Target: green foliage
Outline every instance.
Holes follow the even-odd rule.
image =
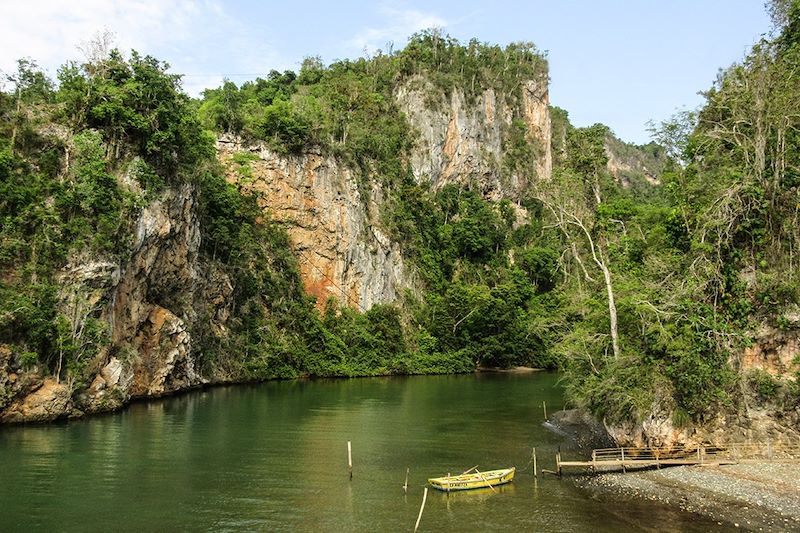
[[[545,245],[536,218],[527,224],[530,231],[520,227],[515,235],[512,229],[514,219],[505,203],[488,202],[475,193],[448,185],[435,194],[419,186],[407,185],[394,200],[390,221],[394,235],[405,243],[407,256],[415,263],[426,282],[429,292],[412,306],[415,319],[435,348],[427,348],[422,352],[456,357],[449,364],[459,368],[479,364],[504,367],[520,364],[554,366],[544,338],[546,331],[536,327],[542,310],[534,294],[545,294],[554,288],[557,253]]]
[[[776,40],[759,42],[743,62],[721,73],[715,86],[706,93],[707,104],[697,113],[682,113],[654,129],[654,136],[683,167],[665,161],[662,187],[645,195],[629,195],[602,184],[601,131],[568,131],[563,165],[583,179],[583,202],[568,204],[587,225],[587,230],[610,266],[617,301],[621,355],[618,361],[608,356],[607,310],[594,299],[603,290],[597,282],[585,281],[589,288],[570,280],[559,288],[573,299],[562,319],[566,333],[559,341],[572,399],[605,415],[622,418],[644,417],[656,400],[673,412],[677,426],[739,406],[736,371],[729,365],[766,323],[791,328],[783,313],[797,304],[799,294],[792,257],[799,236],[796,223],[797,203],[793,169],[798,168],[797,103],[800,99],[796,75],[800,61],[800,48],[786,43],[791,24],[786,19]],[[771,376],[758,372],[746,375],[746,381],[760,401],[776,403],[782,387]],[[652,378],[644,381],[628,374],[619,361]],[[587,254],[585,243],[578,242],[577,253]],[[601,176],[596,183],[587,177]]]
[[[747,374],[747,384],[756,395],[762,402],[770,401],[775,399],[780,389],[777,381],[768,373],[761,369],[754,369]]]
[[[73,64],[63,67],[59,72],[60,88],[56,99],[65,104],[64,111],[66,119],[76,126],[83,125],[100,130],[110,152],[119,157],[124,146],[140,155],[157,172],[166,177],[193,169],[198,162],[213,155],[212,148],[200,132],[200,124],[191,111],[188,98],[180,87],[180,76],[167,73],[169,66],[149,56],[141,56],[133,50],[130,60],[125,60],[117,50],[113,50],[107,58],[98,63],[80,68]]]
[[[503,136],[503,159],[496,164],[503,177],[532,178],[541,148],[532,142],[517,105],[525,81],[545,82],[546,58],[527,42],[498,47],[474,41],[464,44],[433,30],[413,35],[404,51],[324,65],[316,58],[305,59],[299,72],[275,72],[239,87],[228,80],[192,103],[166,64],[134,52],[127,61],[117,50],[96,63],[62,67],[57,88],[31,63],[20,62],[13,93],[0,93],[0,338],[24,365],[66,374],[79,384],[88,377],[90,363],[109,343],[107,327],[92,310],[77,319],[66,310],[55,275],[71,257],[95,256],[123,263],[138,210],[170,188],[184,186],[196,197],[201,231],[200,254],[214,281],[230,289],[226,328],[207,327],[219,318],[201,316],[192,326],[193,343],[207,372],[230,379],[472,371],[477,365],[508,366],[523,364],[563,368],[570,400],[612,420],[636,419],[661,402],[680,427],[736,405],[737,375],[729,364],[764,322],[791,329],[784,312],[800,301],[796,267],[800,124],[796,3],[775,3],[781,35],[757,45],[743,63],[722,72],[699,114],[683,114],[653,130],[659,145],[632,146],[615,139],[606,126],[572,127],[564,110],[551,108],[555,172],[551,181],[516,202],[489,202],[472,186],[431,189],[412,180],[408,161],[414,135],[394,96],[408,82],[431,88],[428,105],[441,105],[456,87],[471,101],[492,88],[516,113]],[[354,170],[365,202],[380,184],[387,208],[374,223],[382,224],[421,276],[422,294],[406,296],[401,305],[378,305],[363,313],[329,302],[322,313],[305,293],[285,229],[261,210],[257,197],[246,195],[226,181],[214,158],[213,138],[204,129],[261,141],[279,154],[294,155],[309,150],[334,156]],[[663,176],[663,187],[654,187],[629,173],[616,177],[633,185],[621,189],[608,172],[608,150],[625,165],[645,168]],[[761,400],[776,403],[780,387],[770,376],[754,373],[746,382]],[[233,157],[233,168],[246,186],[254,156],[244,152]],[[609,291],[616,301],[619,354],[612,352]],[[57,136],[42,126],[55,121],[70,134]],[[120,177],[133,177],[138,188]]]
[[[436,29],[422,31],[412,35],[403,51],[397,55],[400,72],[405,76],[424,74],[448,96],[453,87],[461,87],[471,101],[489,87],[503,94],[519,98],[522,83],[530,80],[541,81],[547,76],[548,65],[545,56],[530,42],[511,43],[506,48],[479,42],[475,38],[464,44]]]

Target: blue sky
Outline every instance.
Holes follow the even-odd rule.
[[[31,0],[16,3],[5,0],[0,8],[0,69],[9,73],[18,57],[31,57],[52,72],[65,60],[82,58],[78,47],[104,28],[113,31],[120,46],[149,53],[172,64],[174,71],[185,74],[184,86],[194,96],[207,86],[217,86],[224,76],[238,83],[275,69],[297,69],[304,56],[319,55],[325,61],[358,56],[392,42],[400,49],[413,31],[437,25],[461,41],[473,37],[500,45],[515,41],[531,41],[548,53],[551,70],[551,102],[567,110],[574,124],[582,126],[602,121],[625,140],[640,143],[649,141],[645,122],[665,119],[682,107],[694,108],[703,101],[697,93],[710,87],[718,70],[742,58],[749,47],[770,29],[761,0],[602,0],[561,0],[517,2],[499,0],[349,2],[223,0]]]

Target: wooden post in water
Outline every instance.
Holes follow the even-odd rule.
[[[426,501],[428,490],[427,486],[426,488],[425,486],[424,491],[423,498],[418,517],[415,525],[414,532],[416,533],[423,513]]]
[[[349,476],[352,481],[353,474],[352,463],[352,452],[351,441],[347,441],[348,457],[348,464]]]
[[[619,449],[621,450],[621,457],[622,467],[623,473],[626,473],[625,459],[624,452],[624,447]]]
[[[546,406],[546,401],[543,400],[542,405],[543,406],[544,420],[546,421],[548,420]]]
[[[536,450],[533,446],[532,455],[533,474],[536,479],[537,476],[537,465]]]
[[[410,467],[407,467],[405,482],[403,486],[404,490],[404,493],[407,493],[408,484],[408,480]]]

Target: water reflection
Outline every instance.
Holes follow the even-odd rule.
[[[541,428],[541,401],[556,406],[562,399],[553,374],[501,375],[495,375],[277,382],[254,386],[223,387],[132,406],[119,413],[54,426],[0,427],[0,531],[52,530],[95,531],[178,530],[393,531],[413,528],[427,478],[464,470],[476,464],[482,469],[525,466],[535,445],[540,467],[549,468],[561,438]],[[430,493],[420,529],[474,530],[623,531],[642,527],[633,517],[664,517],[687,530],[708,530],[708,524],[691,524],[686,517],[649,505],[639,509],[594,501],[565,481],[533,477],[528,470],[519,470],[512,484],[474,491]],[[346,441],[353,442],[354,478],[348,479]],[[408,493],[402,491],[407,467],[410,471]]]

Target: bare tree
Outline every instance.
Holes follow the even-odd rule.
[[[553,216],[558,227],[568,240],[573,256],[580,266],[585,278],[589,281],[593,281],[580,257],[578,250],[578,244],[581,238],[573,232],[577,230],[579,235],[585,238],[588,244],[592,259],[603,275],[607,295],[611,340],[614,357],[618,359],[620,352],[618,330],[618,319],[613,282],[607,259],[603,250],[603,245],[602,241],[593,237],[585,220],[587,214],[579,209],[578,205],[567,201],[555,202],[543,196],[539,196],[539,200],[546,206]]]

